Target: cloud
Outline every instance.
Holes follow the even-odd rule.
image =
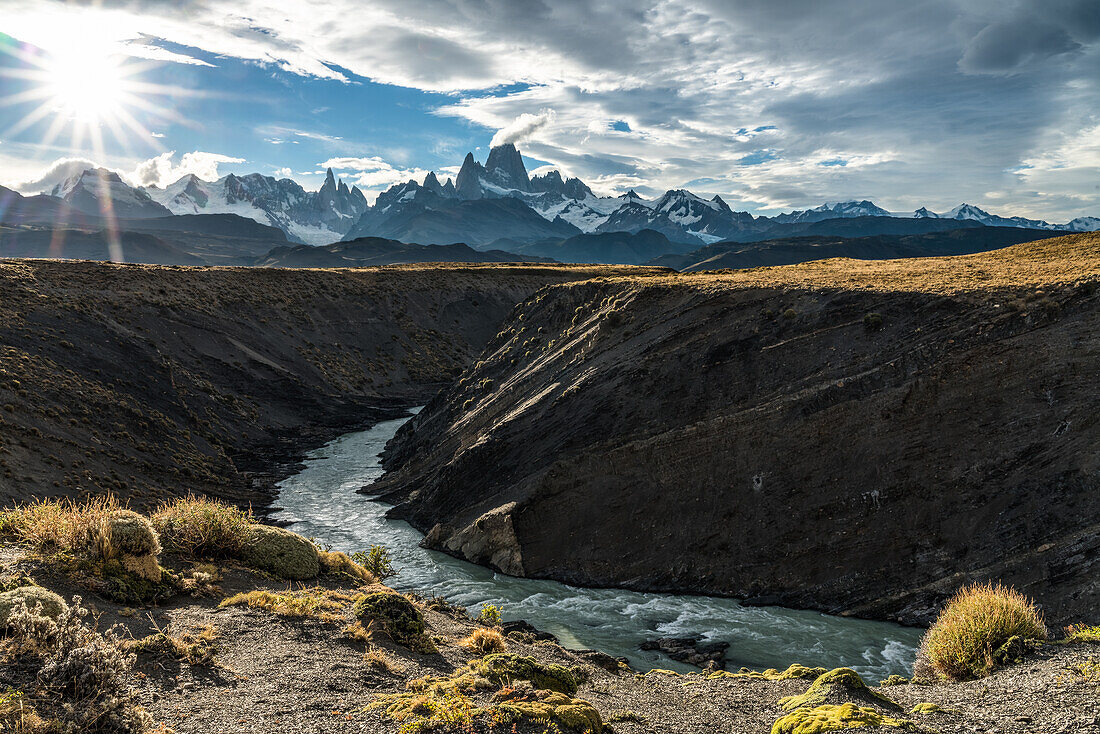
[[[24,194],[32,194],[47,193],[59,183],[86,170],[98,167],[96,163],[82,158],[58,158],[37,176],[29,180],[14,184],[12,188]]]
[[[169,151],[139,163],[131,172],[124,175],[135,185],[164,187],[187,175],[194,175],[203,180],[212,181],[219,179],[218,168],[220,164],[235,163],[244,163],[244,159],[220,154],[198,151],[183,154],[178,165],[174,163],[175,151]]]
[[[524,113],[520,115],[508,125],[500,129],[492,138],[491,145],[493,147],[510,143],[515,144],[523,142],[532,136],[538,130],[545,127],[553,121],[555,114],[553,109],[545,109],[536,114]]]
[[[292,168],[287,167],[283,167],[275,170],[272,175],[278,178],[290,178],[293,174]]]
[[[55,45],[84,33],[134,47],[170,48],[190,58],[236,58],[307,77],[354,83],[359,79],[451,95],[435,110],[502,140],[520,141],[526,154],[562,167],[611,193],[630,185],[653,193],[699,180],[737,207],[764,211],[803,207],[853,194],[872,194],[886,209],[948,208],[982,190],[1020,208],[1015,213],[1054,219],[1100,211],[1100,194],[1069,168],[1028,166],[1060,149],[1062,138],[1090,129],[1100,105],[1100,19],[1095,0],[932,0],[919,3],[882,3],[875,0],[738,0],[531,0],[373,0],[369,5],[348,0],[306,4],[284,0],[212,0],[180,4],[107,0],[93,4],[0,0],[6,33],[25,41]],[[337,134],[285,129],[261,132],[272,143],[318,140],[336,155],[361,155]],[[373,182],[426,166],[415,154],[404,168],[346,169]]]

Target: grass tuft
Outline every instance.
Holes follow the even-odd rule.
[[[1032,601],[1013,589],[1002,585],[985,583],[963,587],[949,601],[925,636],[921,646],[921,655],[940,675],[953,680],[966,680],[987,676],[995,663],[995,653],[1014,636],[1024,640],[1046,640],[1047,633],[1041,613]]]
[[[253,519],[251,513],[216,500],[191,495],[161,504],[151,517],[154,525],[166,545],[183,554],[194,558],[215,559],[234,558],[240,554],[249,537],[249,529]]]
[[[470,635],[457,643],[459,646],[483,656],[487,654],[507,651],[507,645],[501,633],[494,629],[479,628],[474,630]]]

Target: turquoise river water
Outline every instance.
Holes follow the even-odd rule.
[[[853,619],[776,607],[746,607],[734,599],[574,587],[553,581],[511,577],[419,546],[423,535],[406,523],[385,518],[387,506],[355,492],[383,474],[378,455],[407,417],[383,422],[365,430],[347,434],[307,454],[304,470],[280,482],[277,519],[292,522],[291,529],[345,552],[364,550],[374,543],[387,546],[399,575],[387,582],[398,590],[443,597],[475,612],[485,603],[501,607],[505,619],[521,619],[558,636],[565,647],[596,649],[615,656],[625,656],[642,671],[653,667],[692,670],[658,653],[640,651],[638,645],[649,638],[696,636],[729,643],[727,668],[784,668],[792,662],[828,667],[847,666],[874,680],[895,673],[908,675],[922,631],[888,623]]]

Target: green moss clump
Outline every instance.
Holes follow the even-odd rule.
[[[770,734],[817,734],[824,732],[875,726],[902,728],[913,728],[912,722],[884,715],[874,710],[850,702],[837,705],[828,704],[810,708],[800,708],[775,721]]]
[[[473,661],[468,666],[471,672],[499,686],[506,686],[515,681],[529,681],[537,689],[553,691],[571,696],[577,691],[578,685],[576,678],[570,670],[560,665],[540,663],[531,657],[507,653],[495,653]]]
[[[374,592],[363,596],[353,605],[353,612],[364,625],[377,625],[382,627],[385,632],[392,640],[413,650],[427,654],[438,652],[426,632],[427,628],[423,616],[418,608],[404,596],[393,592]]]
[[[48,590],[38,586],[25,586],[0,593],[0,625],[7,625],[13,609],[20,599],[24,601],[28,609],[33,610],[41,603],[43,615],[56,620],[68,607],[62,597]]]
[[[526,721],[549,722],[561,728],[575,731],[599,733],[605,729],[599,713],[589,702],[579,699],[574,699],[564,693],[544,691],[533,700],[514,700],[501,703],[494,709],[500,714],[499,718],[506,723],[518,723]]]
[[[787,712],[800,708],[808,708],[819,707],[826,703],[837,704],[846,703],[853,700],[872,705],[884,706],[894,709],[901,708],[888,698],[867,688],[862,679],[855,671],[848,668],[838,668],[819,676],[805,693],[780,699],[780,704]]]
[[[909,712],[911,714],[917,714],[924,715],[945,712],[945,709],[931,702],[922,702],[915,705]]]
[[[737,673],[733,673],[726,671],[717,671],[707,676],[710,680],[728,678],[743,678],[776,681],[795,679],[815,679],[828,671],[822,667],[808,667],[796,663],[791,665],[784,672],[776,669],[767,669],[761,672],[744,669]]]
[[[909,679],[897,674],[892,674],[886,679],[880,681],[879,686],[889,686],[906,685],[910,683]]]
[[[281,578],[292,580],[302,580],[314,578],[320,574],[320,562],[316,546],[307,539],[297,534],[281,528],[262,525],[252,525],[249,530],[249,536],[241,551],[240,558],[248,566],[271,573]]]

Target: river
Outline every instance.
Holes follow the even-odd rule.
[[[628,658],[640,670],[658,667],[683,671],[696,669],[676,662],[659,653],[639,651],[638,645],[647,639],[701,635],[708,640],[729,642],[727,668],[784,668],[792,662],[827,667],[850,666],[873,682],[892,673],[908,675],[922,631],[888,623],[837,617],[815,612],[774,607],[746,607],[733,599],[573,587],[558,582],[511,577],[419,546],[423,535],[405,522],[385,519],[387,506],[355,491],[382,475],[379,456],[388,440],[409,417],[382,422],[366,430],[347,434],[307,454],[303,470],[279,483],[276,519],[291,522],[294,531],[348,553],[381,543],[390,551],[398,575],[386,582],[396,589],[443,597],[475,612],[487,603],[500,606],[504,619],[523,619],[559,637],[564,647],[589,648]]]

